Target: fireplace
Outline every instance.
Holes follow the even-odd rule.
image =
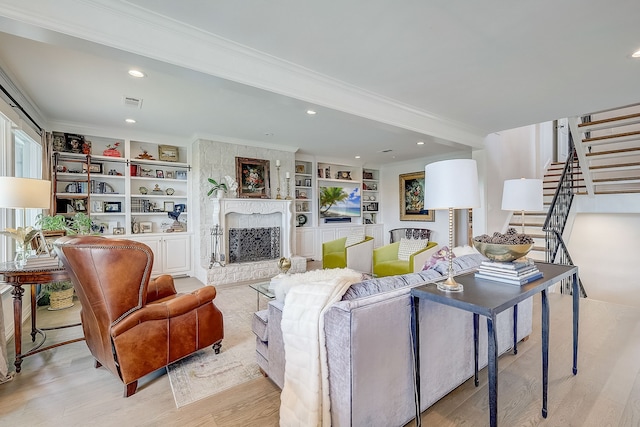
[[[219,242],[221,258],[228,263],[240,263],[271,259],[278,259],[282,257],[291,257],[294,245],[292,201],[288,200],[256,199],[213,199],[213,224],[222,227],[222,234]]]

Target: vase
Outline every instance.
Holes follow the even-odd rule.
[[[219,199],[219,200],[223,198],[224,194],[224,190],[220,189],[218,189],[216,195],[217,199]]]
[[[121,153],[116,149],[114,148],[104,149],[103,154],[104,156],[115,157],[121,157]]]
[[[14,262],[18,268],[24,268],[26,265],[28,256],[31,254],[31,250],[26,249],[26,245],[18,245],[16,249],[16,253],[15,255]]]

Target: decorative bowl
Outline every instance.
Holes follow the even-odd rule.
[[[527,244],[500,244],[480,242],[473,239],[473,246],[483,255],[493,261],[506,262],[510,262],[525,256],[530,252],[534,245],[533,243]]]

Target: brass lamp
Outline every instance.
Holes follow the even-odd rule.
[[[454,279],[451,253],[453,246],[454,220],[454,209],[466,209],[480,206],[476,160],[470,159],[455,159],[431,163],[425,166],[425,196],[424,209],[449,209],[449,242],[448,265],[448,278],[443,282],[437,284],[438,289],[447,292],[459,292],[463,290],[463,286]]]

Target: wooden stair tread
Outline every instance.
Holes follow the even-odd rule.
[[[640,113],[634,113],[636,114],[631,114],[604,119],[579,123],[577,128],[602,124],[610,123],[614,123],[635,118],[640,118]]]
[[[594,153],[585,153],[586,158],[587,157],[596,157],[601,155],[610,154],[618,154],[627,153],[638,152],[640,151],[640,147],[634,147],[632,148],[621,149],[613,150],[607,150]]]
[[[605,135],[596,137],[586,138],[581,141],[584,143],[586,143],[599,141],[603,141],[620,138],[632,136],[638,136],[640,135],[640,131],[634,131],[630,132],[626,132],[615,134]]]
[[[640,162],[632,162],[630,163],[612,163],[604,165],[590,166],[589,169],[592,170],[600,170],[614,168],[627,168],[640,167]]]
[[[636,181],[640,180],[640,176],[636,176],[632,177],[622,177],[608,178],[604,178],[592,179],[593,183],[597,183],[601,184],[604,182],[619,182],[632,181]]]

